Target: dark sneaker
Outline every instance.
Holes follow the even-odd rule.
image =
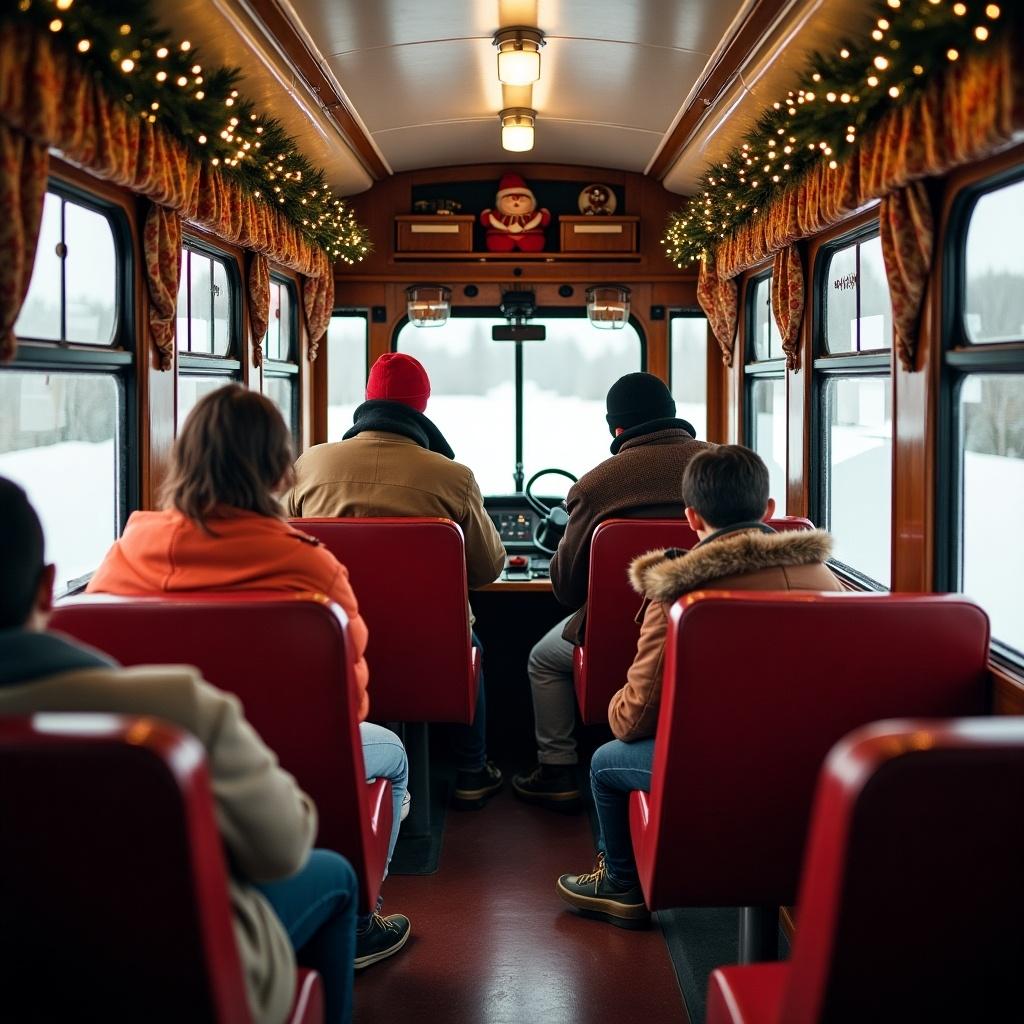
[[[621,928],[633,929],[647,927],[650,922],[650,912],[647,908],[639,884],[626,889],[611,881],[606,871],[604,855],[600,854],[593,871],[578,875],[562,875],[557,882],[557,889],[562,899],[586,915],[601,918]]]
[[[406,943],[409,937],[411,927],[409,919],[403,915],[396,914],[385,917],[375,912],[371,917],[369,925],[362,931],[356,930],[356,950],[354,964],[355,970],[360,970],[397,953]]]
[[[513,789],[517,796],[529,802],[537,803],[552,809],[566,812],[577,811],[582,806],[581,795],[577,782],[575,765],[546,765],[540,764],[531,772],[514,776],[512,782]]]
[[[489,759],[480,770],[473,772],[459,770],[456,774],[454,794],[454,806],[459,809],[479,809],[487,799],[501,789],[504,781],[502,773]]]

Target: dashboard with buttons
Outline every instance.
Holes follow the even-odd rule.
[[[539,551],[533,540],[533,534],[539,518],[520,494],[485,498],[485,507],[500,536],[507,553],[506,563],[501,579],[507,581],[548,580],[550,556]]]

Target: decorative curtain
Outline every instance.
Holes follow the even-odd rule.
[[[782,339],[782,348],[785,353],[787,370],[799,370],[799,337],[805,305],[805,280],[800,256],[796,244],[781,249],[775,254],[771,282],[771,301],[775,319]]]
[[[262,365],[264,355],[262,345],[262,341],[267,332],[269,324],[270,289],[269,266],[267,257],[261,253],[253,254],[249,267],[248,282],[249,314],[253,345],[253,365],[258,368]]]
[[[4,254],[0,264],[0,363],[12,359],[17,349],[13,329],[30,284],[41,220],[47,181],[48,153],[45,147],[12,130],[0,121],[0,251]]]
[[[326,253],[321,253],[327,267],[316,276],[306,276],[303,282],[302,294],[303,306],[309,340],[308,359],[313,362],[317,357],[320,343],[327,332],[334,306],[334,278]]]
[[[104,91],[103,84],[72,56],[27,23],[6,23],[0,37],[0,126],[30,140],[45,153],[52,146],[95,175],[143,195],[185,221],[208,230],[225,241],[264,255],[312,280],[323,275],[330,280],[305,289],[320,297],[318,307],[328,293],[333,302],[333,270],[327,254],[303,235],[301,230],[268,202],[258,200],[215,167],[196,158],[159,125],[150,125]],[[10,178],[7,153],[12,152],[6,144],[2,150],[4,182],[0,189],[0,218],[10,232],[13,218],[11,196],[20,195],[18,178]],[[155,251],[166,247],[172,230],[168,221],[153,229]],[[27,274],[31,275],[39,216],[34,231],[25,233]],[[176,294],[178,271],[157,287],[157,292]],[[4,351],[13,347],[5,308],[2,319]],[[170,261],[161,257],[153,266],[158,273],[170,268]],[[160,346],[164,328],[153,327],[154,343]],[[170,365],[166,359],[168,350],[158,348],[161,366]],[[19,272],[16,268],[4,267],[4,278]],[[147,250],[147,275],[152,256]],[[45,164],[41,184],[45,190]],[[0,282],[0,293],[8,289]]]
[[[1010,33],[993,46],[947,66],[924,91],[902,106],[893,108],[870,134],[865,136],[850,158],[833,170],[820,163],[791,188],[730,235],[715,249],[714,260],[719,277],[732,278],[792,243],[811,236],[835,224],[858,209],[917,180],[984,157],[1016,141],[1024,126],[1024,75],[1016,70],[1015,33]]]
[[[178,293],[181,269],[181,222],[177,213],[164,206],[151,204],[146,217],[143,234],[143,246],[147,284],[150,299],[149,310],[149,327],[160,370],[168,370],[173,366]]]
[[[904,369],[913,372],[921,304],[932,265],[934,246],[934,222],[930,200],[924,182],[916,181],[882,199],[880,211],[880,233],[883,255],[892,303],[896,353]]]
[[[732,366],[734,345],[738,315],[738,290],[735,280],[725,280],[717,273],[715,268],[704,261],[701,265],[698,279],[697,294],[699,303],[706,314],[714,336],[722,352],[723,363],[727,366]]]

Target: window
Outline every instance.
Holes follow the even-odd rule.
[[[197,243],[190,241],[183,246],[177,309],[176,332],[178,356],[177,428],[179,433],[188,413],[200,398],[219,387],[241,379],[241,364],[234,351],[240,315],[237,281],[237,266],[233,260],[204,249]]]
[[[893,335],[891,302],[879,236],[875,236],[832,251],[829,257],[825,283],[824,303],[826,351],[831,354],[891,349]]]
[[[23,486],[40,517],[45,533],[47,559],[56,564],[57,595],[95,569],[118,534],[134,498],[135,460],[126,457],[134,387],[133,353],[131,349],[131,275],[127,273],[128,228],[121,211],[62,183],[53,183],[45,196],[41,229],[29,291],[14,329],[22,341],[13,363],[0,367],[0,474]]]
[[[771,303],[771,273],[749,281],[747,288],[745,443],[762,457],[769,471],[769,492],[776,502],[778,514],[784,514],[786,507],[787,421],[785,361]]]
[[[263,368],[263,392],[280,410],[293,435],[297,435],[299,403],[298,328],[294,285],[285,279],[271,278],[268,329],[263,340],[264,361]]]
[[[1024,539],[1015,525],[1024,502],[1024,264],[1018,241],[1024,231],[1024,179],[1017,168],[1014,179],[995,179],[965,193],[951,222],[947,280],[955,297],[948,310],[946,368],[949,401],[945,419],[950,425],[948,451],[949,471],[939,477],[949,480],[949,532],[945,561],[940,556],[939,584],[965,593],[987,609],[996,647],[1016,660],[1024,659],[1024,618],[1020,610],[1024,589]]]
[[[227,266],[224,261],[186,245],[183,249],[178,300],[176,334],[179,351],[198,354],[225,356],[229,353],[233,338],[232,307],[234,299]]]
[[[340,312],[332,316],[327,335],[328,409],[328,441],[339,441],[352,425],[354,409],[365,400],[365,391],[368,372],[368,326],[365,314],[353,312]]]
[[[45,200],[33,272],[27,296],[15,325],[17,337],[72,343],[109,346],[115,343],[120,276],[114,233],[108,215],[54,191],[47,191]]]
[[[682,312],[672,316],[670,323],[670,348],[671,390],[676,403],[678,416],[690,422],[697,432],[697,437],[703,440],[707,439],[707,380],[708,358],[708,320],[702,315]]]
[[[877,228],[867,228],[824,249],[818,259],[817,357],[814,362],[816,397],[814,439],[816,520],[833,534],[835,543],[834,558],[867,585],[887,589],[891,583],[892,400],[891,362],[892,312]]]
[[[530,324],[547,328],[546,341],[516,343],[491,340],[491,328],[505,321],[480,317],[452,317],[444,327],[425,330],[406,324],[397,335],[396,348],[421,360],[430,376],[432,392],[427,413],[444,433],[459,460],[472,468],[484,494],[506,494],[515,490],[517,458],[516,404],[518,392],[522,402],[521,454],[524,480],[544,467],[561,467],[579,476],[609,456],[610,435],[605,417],[607,391],[618,377],[644,368],[641,338],[631,324],[616,332],[595,330],[584,317],[535,317]],[[546,494],[557,488],[558,477],[544,481]],[[522,353],[517,366],[517,347]]]

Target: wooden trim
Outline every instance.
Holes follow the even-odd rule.
[[[1024,715],[1024,677],[1018,674],[1013,674],[1010,669],[990,662],[990,669],[994,685],[993,700],[993,712],[998,715]]]
[[[721,54],[715,64],[706,68],[695,96],[658,152],[648,173],[659,181],[663,179],[693,136],[707,112],[712,108],[724,89],[747,61],[764,38],[770,26],[788,4],[789,0],[757,0],[727,47]]]
[[[498,580],[478,588],[479,591],[498,592],[508,593],[513,592],[552,592],[550,580],[538,579],[536,580]]]
[[[323,73],[318,62],[281,8],[277,0],[249,0],[249,6],[268,32],[277,42],[293,67],[321,102],[324,112],[333,120],[371,176],[376,180],[387,178],[390,173],[370,140],[343,99],[336,91],[330,79]]]
[[[784,906],[780,908],[780,925],[788,941],[792,944],[795,934],[796,927],[795,914],[796,912],[795,907]]]

